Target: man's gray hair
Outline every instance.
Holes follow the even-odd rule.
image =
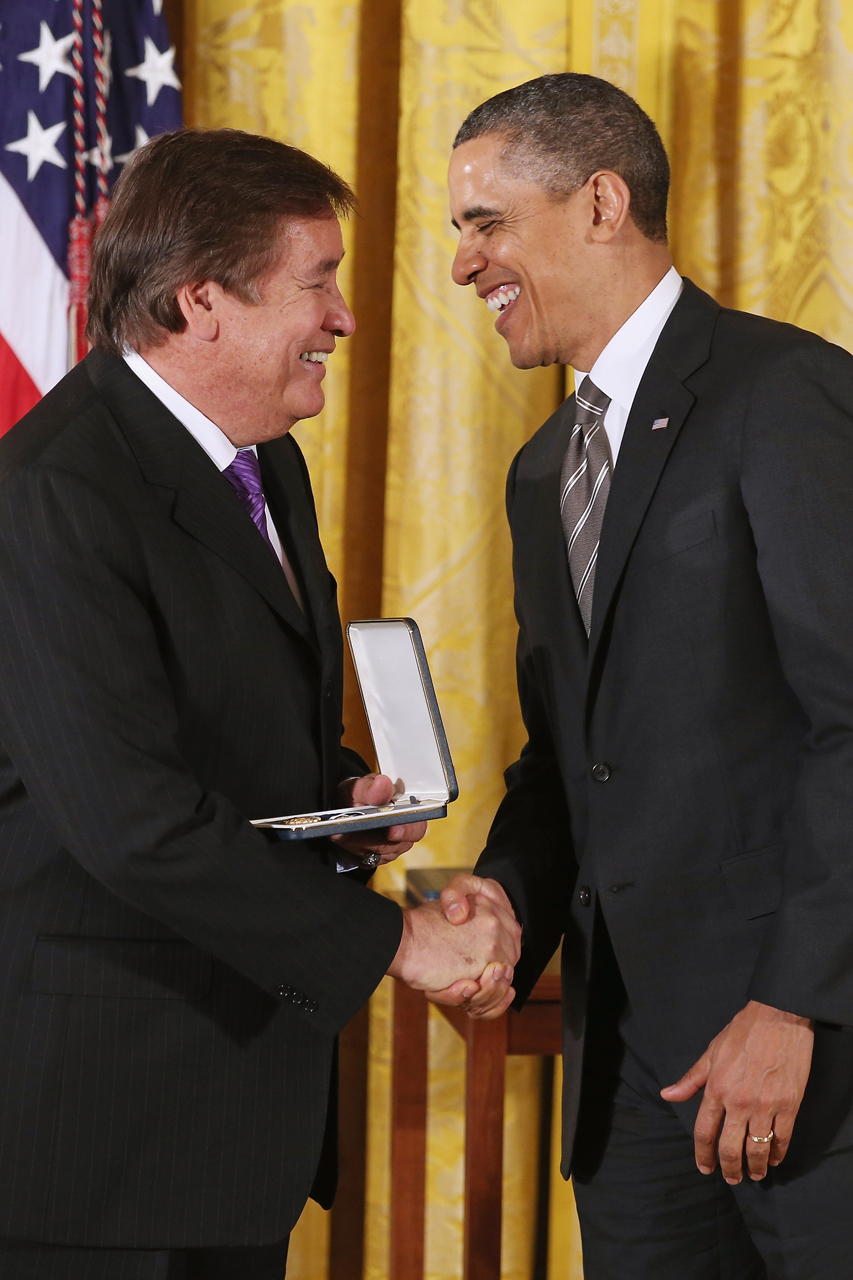
[[[653,121],[629,95],[603,79],[579,73],[557,73],[542,76],[496,95],[473,110],[457,133],[453,147],[488,134],[500,134],[507,140],[503,159],[510,172],[539,182],[554,200],[564,200],[580,188],[599,170],[611,170],[623,178],[631,193],[630,213],[636,226],[650,241],[667,242],[666,212],[670,173],[666,151]]]

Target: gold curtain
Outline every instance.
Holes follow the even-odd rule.
[[[344,287],[351,286],[360,329],[329,366],[327,409],[297,431],[312,470],[325,546],[341,584],[345,617],[406,613],[417,617],[425,637],[462,789],[450,815],[407,860],[408,865],[471,865],[502,789],[500,775],[521,744],[513,685],[511,587],[503,504],[504,476],[511,456],[563,396],[560,371],[514,372],[482,306],[448,279],[455,238],[449,226],[444,178],[451,137],[469,109],[493,93],[546,71],[572,69],[602,75],[632,92],[659,124],[673,164],[672,242],[678,268],[725,303],[792,321],[853,348],[853,196],[850,80],[853,69],[853,8],[842,0],[349,0],[183,0],[187,117],[194,122],[250,128],[304,146],[357,184],[364,216],[350,228]],[[432,1280],[454,1280],[461,1268],[461,1043],[437,1014],[431,1021],[427,1276]],[[514,1058],[507,1083],[504,1261],[505,1280],[530,1280],[533,1243],[534,1134],[540,1101],[537,1062]],[[389,991],[384,983],[372,1001],[366,1277],[387,1278]],[[581,1280],[579,1244],[570,1191],[554,1174],[547,1280]],[[325,1280],[329,1271],[326,1216],[310,1207],[294,1236],[290,1280]],[[380,889],[400,890],[404,869],[394,866],[377,877]]]
[[[289,0],[258,0],[254,4],[230,0],[185,0],[185,110],[188,123],[200,123],[210,127],[234,127],[265,134],[306,149],[354,183],[357,118],[356,64],[359,6],[351,0],[319,0],[318,4]],[[343,571],[343,521],[347,444],[347,411],[351,350],[344,341],[333,356],[325,384],[327,404],[322,416],[295,431],[311,472],[327,557],[336,577]],[[351,296],[353,227],[345,227],[346,256],[339,276],[345,296]]]

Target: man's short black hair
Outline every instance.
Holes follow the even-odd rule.
[[[455,137],[454,148],[472,139],[490,134],[501,134],[507,141],[503,159],[510,170],[539,182],[555,200],[566,199],[599,170],[612,170],[624,179],[631,193],[630,213],[636,226],[649,240],[666,243],[667,233],[666,213],[670,174],[666,151],[653,121],[629,95],[605,80],[581,73],[559,73],[544,75],[496,95],[472,110]]]

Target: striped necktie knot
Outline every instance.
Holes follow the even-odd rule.
[[[587,636],[590,630],[595,572],[603,516],[611,481],[612,465],[609,443],[603,421],[611,400],[586,375],[577,390],[575,398],[575,423],[562,465],[560,506],[571,577]]]

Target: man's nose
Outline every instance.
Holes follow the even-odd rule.
[[[462,286],[474,283],[479,273],[485,269],[487,261],[484,255],[470,246],[460,242],[454,260],[452,270],[452,277],[455,283]]]
[[[322,327],[324,331],[330,332],[339,337],[351,336],[356,327],[355,319],[344,299],[339,293],[337,303],[328,311]]]

